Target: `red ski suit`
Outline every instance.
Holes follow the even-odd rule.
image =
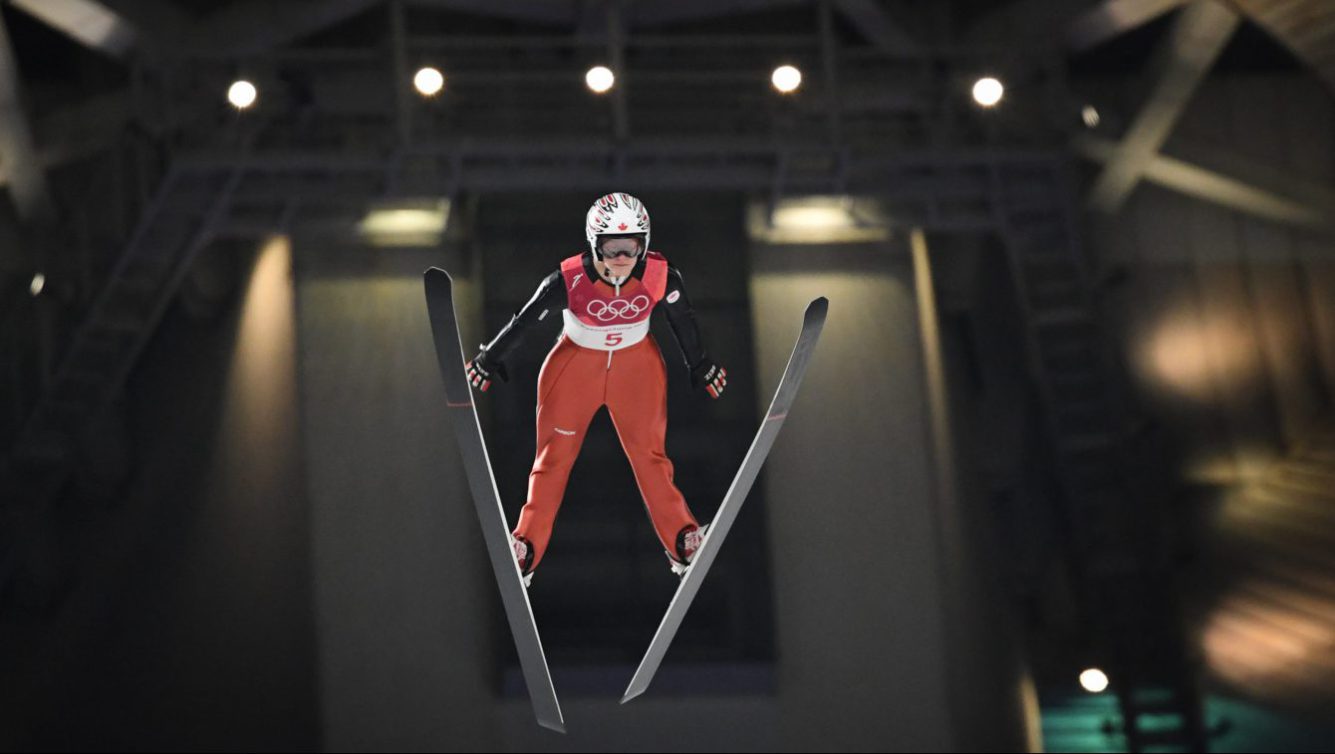
[[[673,481],[673,465],[665,454],[666,410],[666,366],[654,336],[645,331],[653,308],[663,296],[667,277],[667,262],[651,251],[642,280],[631,278],[618,289],[603,280],[589,280],[578,255],[561,263],[567,298],[566,329],[543,363],[538,384],[536,455],[529,477],[528,496],[513,534],[529,541],[534,549],[530,570],[536,567],[545,553],[570,473],[593,415],[606,404],[657,535],[667,551],[675,556],[678,533],[698,524]],[[632,345],[623,345],[641,333],[643,337]],[[572,327],[578,334],[582,346],[571,335]]]

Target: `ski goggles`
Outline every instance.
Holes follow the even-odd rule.
[[[605,259],[615,259],[619,257],[631,258],[635,258],[639,257],[643,250],[644,238],[642,234],[635,234],[631,235],[616,235],[600,237],[598,246],[599,254]],[[613,251],[605,248],[606,243],[613,240],[626,238],[633,239],[638,243],[636,249],[628,251],[624,250]]]

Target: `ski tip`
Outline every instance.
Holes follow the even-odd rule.
[[[424,273],[424,286],[429,301],[434,291],[436,295],[453,295],[453,280],[446,271],[437,267],[430,267]]]
[[[567,733],[563,721],[558,720],[558,721],[539,719],[539,725],[550,730],[563,734]]]
[[[628,689],[621,699],[619,704],[625,704],[641,695],[643,693],[643,689],[637,690],[632,690]]]
[[[432,266],[428,268],[424,273],[424,277],[428,279],[436,278],[437,279],[443,279],[452,282],[452,279],[448,273],[448,272],[441,268]]]
[[[828,308],[828,299],[825,297],[820,297],[810,302],[804,315],[804,323],[808,323],[819,319],[822,323],[826,317]]]

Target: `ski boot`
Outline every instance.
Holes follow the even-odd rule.
[[[534,573],[530,570],[531,566],[533,549],[531,544],[526,538],[512,536],[512,547],[516,561],[520,569],[525,587],[529,587]]]
[[[706,524],[702,527],[688,527],[679,532],[676,544],[677,556],[675,557],[670,553],[666,553],[673,573],[680,577],[684,576],[696,552],[703,541],[710,524]]]

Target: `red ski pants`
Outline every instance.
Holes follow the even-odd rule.
[[[627,456],[656,533],[665,548],[676,557],[676,536],[685,527],[698,525],[673,480],[673,465],[665,454],[666,410],[666,370],[661,352],[652,335],[627,348],[610,352],[580,347],[563,335],[544,361],[538,384],[536,457],[529,477],[528,499],[522,510],[513,535],[527,539],[535,550],[530,568],[535,568],[545,554],[570,473],[593,415],[605,404]]]

